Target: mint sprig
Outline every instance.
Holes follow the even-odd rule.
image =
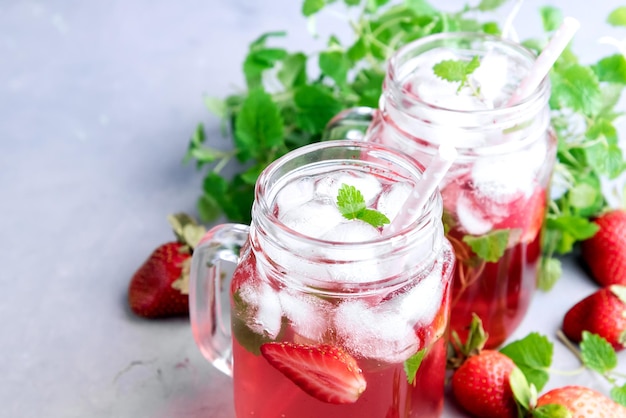
[[[339,210],[343,217],[347,219],[353,220],[357,219],[365,222],[376,228],[378,228],[390,223],[390,221],[386,215],[374,209],[368,209],[363,195],[357,188],[351,185],[342,184],[338,191],[336,202]]]
[[[509,241],[510,229],[499,229],[480,236],[467,235],[463,237],[463,241],[468,244],[474,253],[487,262],[497,262],[502,256],[506,250]]]
[[[451,82],[459,82],[460,84],[457,90],[457,94],[467,84],[472,84],[468,81],[470,76],[480,65],[480,61],[478,56],[473,56],[470,61],[462,60],[444,60],[438,63],[433,66],[433,71],[435,75],[444,80]],[[472,87],[476,94],[478,92]]]

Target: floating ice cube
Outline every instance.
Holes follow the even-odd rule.
[[[481,58],[479,67],[472,73],[471,77],[476,81],[477,85],[480,89],[480,95],[490,109],[491,108],[500,106],[507,100],[506,87],[510,82],[509,67],[509,61],[506,56],[494,53],[489,53]]]
[[[534,186],[534,171],[530,164],[529,160],[530,154],[526,153],[519,153],[515,155],[498,157],[491,156],[477,159],[474,164],[471,173],[472,182],[478,193],[489,200],[498,204],[507,204],[523,196],[528,196],[532,193]]]
[[[406,201],[413,189],[409,183],[401,182],[393,184],[380,194],[377,204],[377,210],[386,215],[392,222],[403,207]]]
[[[469,193],[463,192],[458,196],[456,203],[456,213],[459,221],[463,229],[468,233],[474,235],[481,235],[486,233],[492,229],[493,224],[486,216],[483,210]]]
[[[350,220],[343,219],[343,221],[325,232],[320,238],[327,241],[342,243],[354,243],[365,242],[380,238],[380,233],[378,229],[367,223],[358,219]]]
[[[314,200],[293,208],[278,218],[288,227],[300,233],[310,237],[319,238],[331,229],[335,227],[344,220],[336,205],[330,201]]]
[[[390,310],[386,311],[379,306],[371,307],[361,300],[343,302],[337,307],[334,319],[337,335],[344,344],[347,350],[356,355],[392,363],[402,362],[419,350],[420,342],[414,330],[396,311]]]
[[[339,190],[343,184],[353,186],[361,192],[368,206],[374,202],[383,187],[375,176],[363,173],[353,172],[340,172],[333,175],[322,178],[317,181],[315,189],[317,194],[321,197],[325,197],[330,199],[336,201]]]
[[[239,288],[239,294],[242,299],[250,308],[247,326],[254,332],[261,335],[266,335],[273,339],[277,336],[281,329],[282,317],[282,313],[280,301],[276,292],[266,283],[262,281],[254,283],[246,283]]]
[[[323,336],[329,328],[329,324],[332,307],[330,303],[318,297],[301,294],[297,294],[283,289],[279,294],[280,302],[284,313],[290,321],[296,333],[311,341],[321,341]]]
[[[398,295],[387,303],[398,304],[398,309],[402,317],[411,325],[417,324],[423,326],[430,324],[439,310],[441,306],[443,298],[444,285],[442,277],[442,267],[441,263],[437,263],[429,275],[423,278],[413,287],[406,292]]]
[[[282,188],[276,197],[276,204],[278,207],[278,212],[279,216],[284,213],[285,213],[294,208],[314,199],[314,195],[315,191],[314,186],[314,179],[310,177],[302,177],[296,181],[289,183]]]

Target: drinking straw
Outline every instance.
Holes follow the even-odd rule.
[[[524,78],[507,103],[507,106],[512,106],[528,96],[538,87],[541,82],[548,74],[550,70],[558,58],[567,46],[580,26],[580,23],[574,18],[570,17],[566,17],[546,46],[539,55],[525,78]]]
[[[449,144],[440,144],[438,151],[433,157],[430,163],[426,168],[421,179],[407,199],[401,210],[390,225],[389,230],[394,232],[400,229],[404,224],[408,220],[423,207],[439,185],[455,160],[457,155],[457,151],[455,147]]]

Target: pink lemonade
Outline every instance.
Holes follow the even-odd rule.
[[[546,212],[547,192],[556,152],[556,140],[549,126],[549,81],[544,81],[536,92],[517,106],[508,106],[508,100],[533,63],[533,55],[520,46],[500,39],[474,34],[443,34],[418,41],[400,50],[390,62],[381,100],[381,105],[366,135],[368,141],[400,149],[426,166],[440,144],[447,143],[456,147],[460,154],[440,186],[444,207],[444,221],[447,237],[453,246],[457,261],[451,300],[451,329],[464,338],[474,313],[480,317],[489,336],[487,347],[492,348],[501,344],[517,327],[525,315],[536,286],[541,256],[541,231]],[[445,80],[436,74],[434,68],[442,62],[458,61],[467,63],[478,58],[479,65],[468,78],[465,85]]]
[[[361,192],[367,207],[385,214],[392,222],[415,185],[408,179],[373,168],[365,161],[366,167],[303,175],[282,185],[268,210],[296,238],[279,250],[263,241],[264,235],[253,226],[231,281],[234,397],[237,416],[262,418],[291,417],[436,418],[442,413],[446,362],[446,335],[449,316],[449,298],[454,258],[450,244],[444,238],[440,215],[433,216],[426,226],[405,231],[395,244],[385,226],[375,227],[357,219],[346,219],[338,210],[337,191],[341,184],[353,186]],[[348,373],[335,356],[324,356],[328,347],[355,364],[348,368],[362,386],[355,398],[335,400],[331,389],[319,388],[319,382],[328,382],[328,387],[342,386],[341,377]],[[280,351],[280,363],[289,362],[288,370],[278,367],[265,350],[269,347]],[[311,246],[300,241],[298,235],[315,244]],[[426,237],[415,244],[418,231]],[[434,195],[428,205],[442,201]]]
[[[455,258],[442,224],[443,202],[440,193],[435,193],[416,160],[395,150],[362,141],[335,140],[317,143],[294,150],[270,164],[260,175],[256,184],[251,225],[221,224],[208,231],[194,251],[190,273],[190,317],[194,338],[203,354],[216,368],[233,377],[236,417],[277,418],[438,418],[443,408],[450,298]],[[232,276],[223,275],[222,261],[235,266]]]
[[[446,344],[444,335],[448,313],[448,304],[444,303],[432,322],[424,327],[415,327],[414,332],[423,342],[415,353],[425,347],[426,353],[412,383],[408,383],[403,361],[391,363],[356,355],[354,357],[362,370],[368,387],[354,404],[338,405],[323,402],[306,393],[266,361],[260,354],[251,352],[238,341],[237,336],[243,334],[245,339],[251,335],[250,330],[238,328],[245,327],[241,316],[233,317],[234,337],[233,347],[236,417],[254,416],[260,418],[288,417],[309,418],[379,417],[384,418],[417,417],[431,418],[441,416],[443,405],[443,394],[446,360]],[[288,342],[314,343],[297,334],[291,325],[286,323],[277,340]],[[249,271],[255,261],[253,255],[247,255],[245,262],[249,266],[241,266],[239,272]],[[233,278],[233,283],[244,282],[259,278],[241,277]],[[333,340],[334,331],[330,328],[324,333],[327,339]],[[450,268],[450,259],[445,268]],[[333,344],[342,345],[338,340]],[[264,339],[257,336],[259,342]],[[238,288],[232,290],[237,294]]]

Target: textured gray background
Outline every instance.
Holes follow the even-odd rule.
[[[187,320],[144,321],[130,315],[124,301],[128,279],[154,247],[172,237],[165,218],[169,212],[194,211],[202,176],[192,165],[181,165],[190,135],[198,121],[206,123],[216,146],[228,147],[230,142],[217,136],[218,122],[203,108],[203,95],[224,96],[242,85],[241,65],[248,43],[264,31],[287,29],[287,47],[314,50],[298,0],[200,0],[171,1],[121,0],[99,1],[33,1],[3,0],[0,4],[0,300],[0,417],[233,417],[229,379],[212,369],[196,350]],[[609,11],[621,4],[616,0],[580,2],[565,1],[527,1],[515,24],[522,36],[539,32],[537,7],[552,3],[583,22],[574,47],[586,62],[613,52],[612,48],[596,43],[599,36],[609,34],[626,39],[626,30],[612,30],[603,22]],[[551,294],[538,294],[518,336],[535,329],[552,336],[564,312],[575,301],[594,289],[577,265],[568,261],[565,277]],[[580,382],[606,389],[597,378],[584,374],[573,377],[552,377],[549,387],[569,382]],[[556,368],[574,368],[576,360],[557,345]],[[322,32],[346,25],[325,17],[320,22]],[[456,9],[463,2],[445,1],[445,8]],[[461,416],[449,406],[445,416]]]

